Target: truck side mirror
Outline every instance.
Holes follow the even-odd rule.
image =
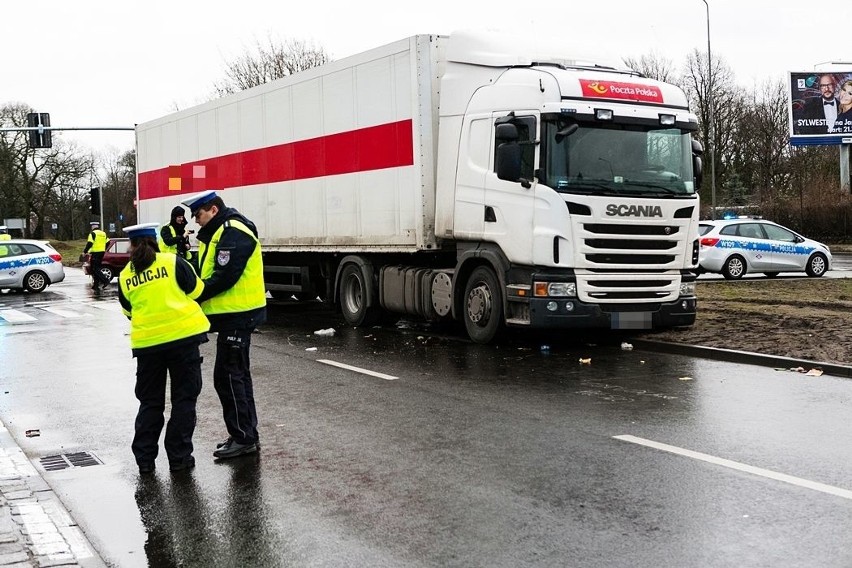
[[[504,142],[517,141],[519,137],[517,126],[511,123],[502,123],[496,125],[495,132],[495,136],[498,142]]]
[[[698,187],[702,186],[703,174],[703,165],[701,156],[703,155],[703,148],[701,144],[698,140],[693,139],[692,142],[693,164],[693,170],[694,176],[693,176]]]
[[[496,158],[496,171],[498,179],[514,182],[520,181],[521,173],[521,149],[519,144],[515,141],[511,142],[503,142],[497,147]]]

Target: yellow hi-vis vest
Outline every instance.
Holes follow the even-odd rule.
[[[125,297],[131,305],[132,311],[124,311],[131,319],[131,330],[130,334],[131,348],[136,349],[159,345],[190,337],[209,331],[210,324],[197,302],[193,301],[203,292],[204,283],[199,278],[194,289],[189,295],[179,287],[176,277],[176,267],[177,257],[169,253],[157,253],[155,263],[140,273],[134,271],[132,261],[120,272],[119,285]]]
[[[0,234],[0,240],[11,240],[11,235],[6,233],[2,233],[4,234]]]
[[[158,232],[157,239],[160,252],[168,252],[173,254],[177,254],[177,245],[167,245]],[[172,235],[173,238],[177,237],[175,229],[171,224],[167,225],[167,226]]]
[[[90,234],[87,241],[93,244],[88,251],[94,253],[97,252],[104,252],[105,250],[108,238],[105,232],[98,229],[94,229]],[[94,234],[94,239],[92,238],[92,234]]]
[[[263,277],[263,266],[259,244],[254,250],[247,263],[242,275],[233,287],[201,303],[204,313],[209,315],[218,314],[243,312],[262,307],[266,305],[266,295]],[[199,248],[198,253],[200,274],[202,279],[207,279],[211,277],[215,268],[218,244],[225,227],[229,226],[240,230],[247,234],[257,243],[257,239],[250,229],[240,221],[232,219],[224,222],[215,233],[208,244],[199,241]]]

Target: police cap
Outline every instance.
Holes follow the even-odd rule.
[[[181,203],[189,208],[193,216],[200,207],[216,198],[217,194],[215,190],[208,190],[203,192],[192,195],[182,200]]]

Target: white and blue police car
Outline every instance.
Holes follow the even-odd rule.
[[[821,277],[831,268],[832,257],[829,248],[824,244],[807,238],[787,228],[767,220],[756,218],[737,218],[711,221],[700,221],[699,226],[699,273],[707,272],[720,273],[727,279],[740,279],[747,273],[762,273],[771,278],[783,272],[806,272],[809,277]]]
[[[65,279],[65,274],[61,255],[45,241],[21,239],[0,240],[0,290],[7,289],[21,289],[33,293],[42,292],[48,285],[60,282]]]

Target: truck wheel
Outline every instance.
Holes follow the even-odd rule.
[[[345,321],[352,326],[358,326],[371,325],[377,322],[380,314],[379,310],[374,307],[368,307],[367,289],[365,277],[360,267],[356,264],[348,264],[343,270],[341,274],[339,288],[340,307]]]
[[[466,329],[469,336],[474,342],[483,344],[488,343],[496,337],[502,323],[503,315],[502,298],[497,277],[491,269],[487,267],[480,266],[473,271],[466,285],[464,297],[463,316]]]

